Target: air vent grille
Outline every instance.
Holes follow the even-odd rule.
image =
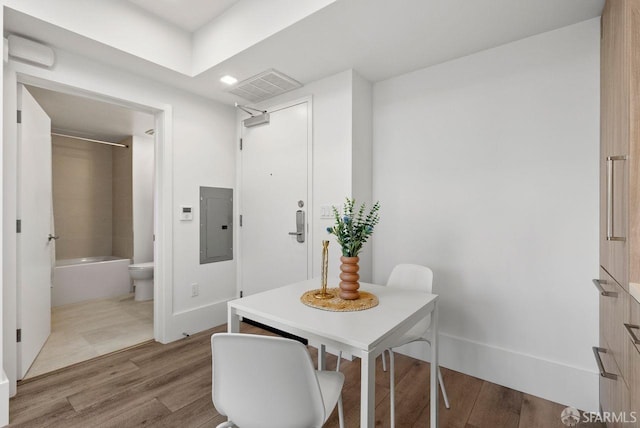
[[[243,81],[230,88],[229,92],[251,102],[259,102],[303,86],[302,84],[288,76],[274,69],[271,69]]]

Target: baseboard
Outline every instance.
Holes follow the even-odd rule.
[[[2,371],[0,378],[0,427],[8,426],[9,422],[9,400],[10,394],[9,381],[4,371]]]
[[[228,300],[223,300],[184,311],[173,313],[166,321],[167,330],[164,343],[168,343],[182,338],[186,335],[190,335],[227,323],[227,304]]]
[[[599,407],[599,377],[598,373],[529,355],[441,333],[439,337],[439,356],[441,365],[456,371],[568,406],[572,406],[585,411],[597,411]],[[414,343],[399,349],[401,353],[429,362],[429,346],[423,343]]]

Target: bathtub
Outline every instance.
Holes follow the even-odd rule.
[[[132,260],[109,256],[57,260],[54,270],[51,301],[53,307],[94,299],[114,297],[126,294],[131,292],[131,280],[127,269]]]

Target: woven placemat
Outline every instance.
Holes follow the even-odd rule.
[[[364,291],[359,291],[360,295],[360,298],[355,300],[344,300],[339,297],[339,288],[330,288],[326,291],[334,295],[334,297],[329,299],[319,299],[314,296],[315,294],[320,292],[320,289],[310,290],[304,293],[300,299],[302,303],[308,306],[323,310],[340,312],[357,311],[365,310],[377,306],[379,302],[377,296],[371,293]]]

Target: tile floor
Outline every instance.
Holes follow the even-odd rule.
[[[26,375],[24,379],[30,378],[99,356],[103,355],[153,339],[153,301],[135,302],[132,293],[117,298],[101,299],[71,304],[52,308],[52,332],[40,353]]]

